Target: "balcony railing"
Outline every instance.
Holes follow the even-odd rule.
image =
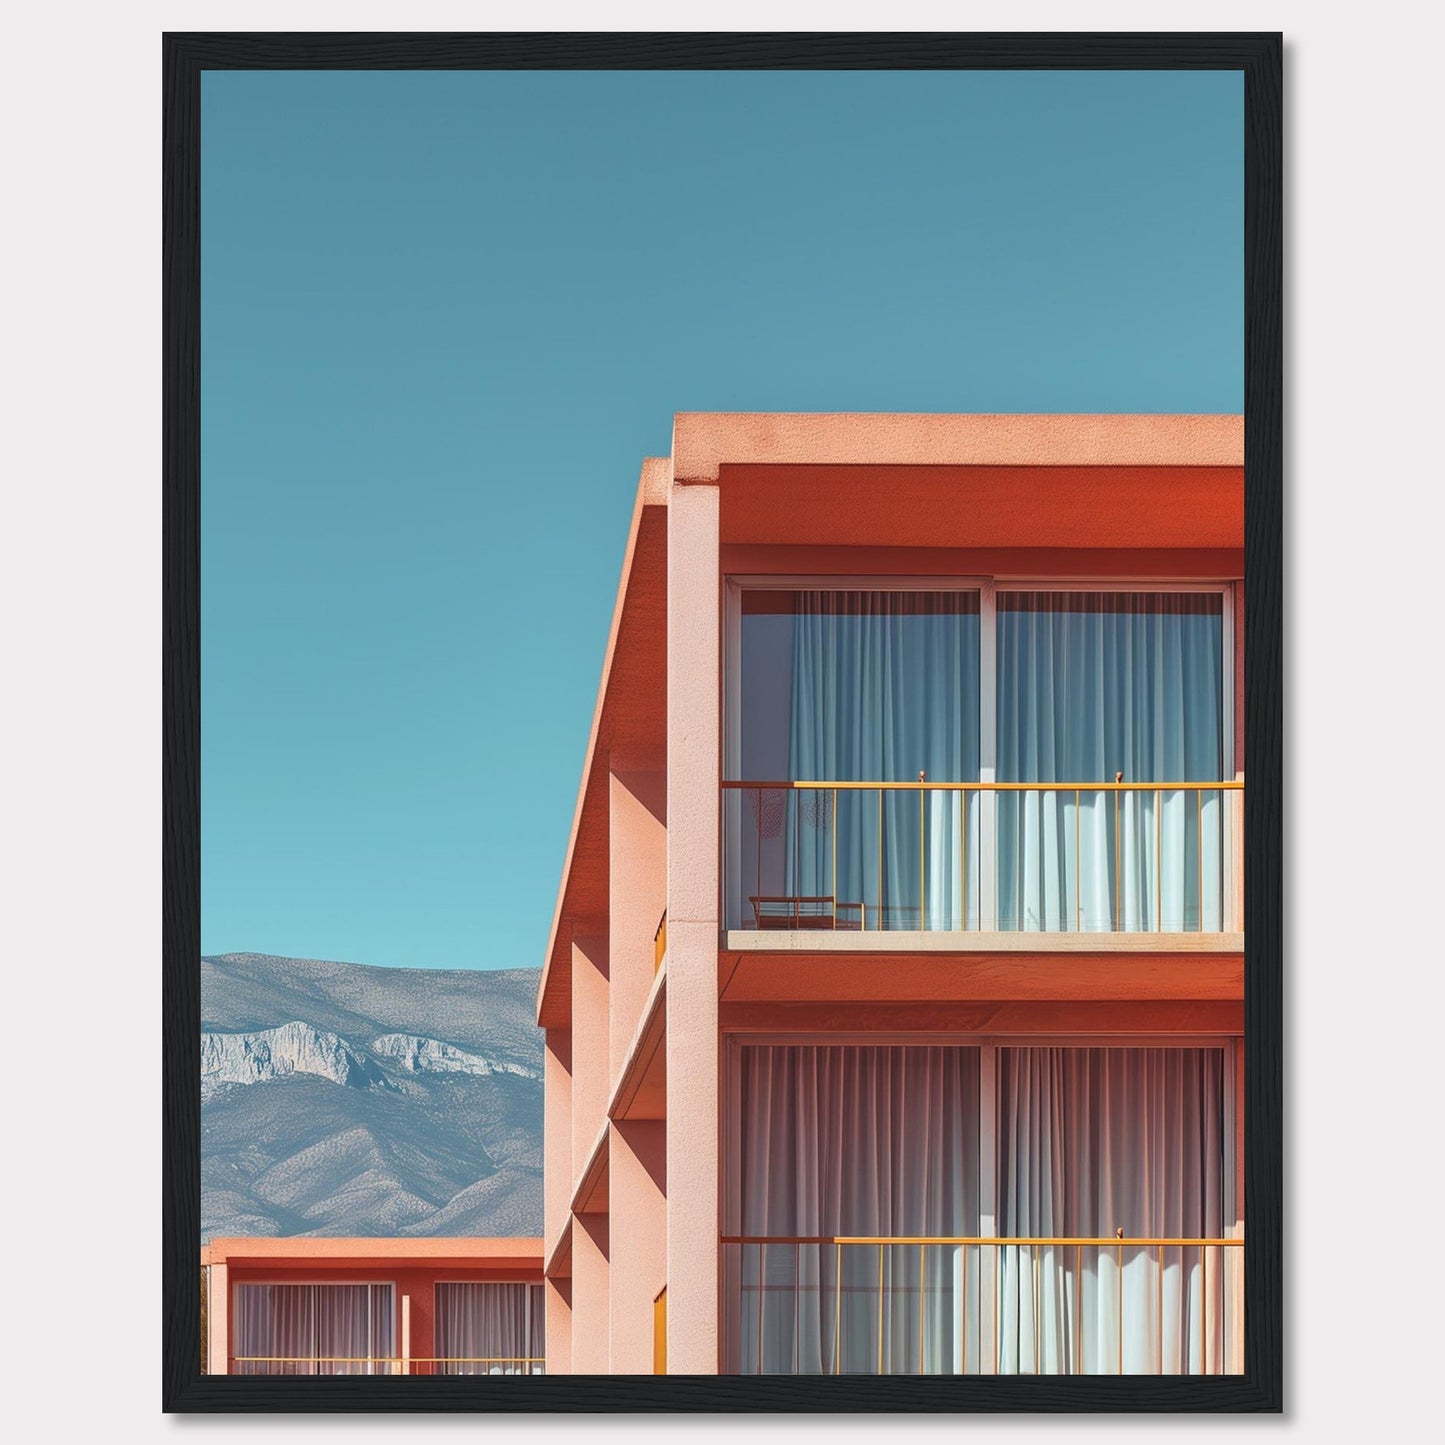
[[[320,1356],[232,1356],[230,1373],[249,1375],[407,1375],[545,1374],[545,1359],[541,1357],[456,1357],[434,1358],[369,1356],[363,1357]]]
[[[730,1308],[727,1312],[729,1372],[750,1374],[1228,1374],[1240,1371],[1243,1239],[1110,1238],[858,1237],[731,1236],[721,1240]]]
[[[791,781],[723,781],[726,926],[758,930],[1095,932],[1229,932],[1233,911],[1231,859],[1239,845],[1242,781],[934,782],[921,773],[917,782]]]

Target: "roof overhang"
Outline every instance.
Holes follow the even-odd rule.
[[[243,1237],[215,1238],[202,1251],[202,1263],[246,1268],[283,1266],[328,1265],[335,1267],[361,1267],[406,1265],[478,1268],[494,1264],[541,1269],[544,1241],[528,1237],[458,1237]]]
[[[1243,415],[770,413],[677,413],[674,420],[672,467],[678,484],[717,484],[724,465],[812,466],[1169,467],[1237,467],[1243,465]]]
[[[570,1023],[571,949],[573,927],[577,920],[605,920],[608,906],[608,777],[609,751],[620,743],[665,746],[666,714],[666,635],[667,501],[671,470],[668,459],[645,459],[639,482],[563,870],[538,993],[537,1020],[541,1027],[567,1027]]]
[[[1070,553],[1168,553],[1172,573],[1176,558],[1218,558],[1229,569],[1242,557],[1244,425],[1241,415],[1024,415],[840,413],[676,413],[671,457],[643,463],[538,998],[538,1023],[556,1029],[570,1026],[572,937],[605,930],[608,907],[608,758],[615,746],[666,749],[667,507],[670,485],[720,488],[720,540],[723,545],[905,548]]]

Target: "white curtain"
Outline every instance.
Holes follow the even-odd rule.
[[[372,1374],[392,1372],[394,1356],[394,1288],[389,1284],[243,1284],[236,1285],[232,1351],[238,1374]]]
[[[974,781],[979,776],[979,614],[975,592],[798,592],[794,598],[788,778],[833,781],[917,781],[921,771],[933,782]],[[831,791],[795,792],[787,799],[783,819],[785,894],[837,898],[840,925],[913,929],[958,929],[976,915],[977,795],[954,792],[905,793],[840,790],[835,805]],[[968,880],[963,879],[965,829],[969,831]]]
[[[999,592],[997,599],[998,781],[1041,782],[1139,782],[1220,781],[1223,762],[1223,639],[1221,598],[1213,593]],[[1223,795],[1219,790],[1108,793],[1084,791],[1001,792],[996,800],[1000,928],[1053,931],[1217,931],[1222,927]]]
[[[1223,1051],[1216,1048],[1000,1048],[997,1052],[998,1235],[1062,1238],[1157,1238],[1221,1238],[1224,1221]],[[1017,1247],[1002,1248],[999,1264],[998,1367],[1001,1373],[1218,1373],[1223,1367],[1223,1306],[1229,1252],[1219,1248]]]
[[[978,1050],[935,1046],[745,1045],[740,1050],[739,1232],[745,1236],[970,1236],[978,1233]],[[724,1255],[729,1277],[728,1340],[732,1371],[755,1373],[953,1372],[977,1368],[977,1330],[965,1341],[961,1322],[977,1311],[977,1250],[966,1266],[962,1247],[871,1246],[787,1243],[728,1245]]]
[[[435,1295],[435,1327],[436,1355],[442,1362],[438,1374],[487,1374],[544,1373],[545,1329],[543,1286],[536,1284],[505,1282],[438,1282]]]

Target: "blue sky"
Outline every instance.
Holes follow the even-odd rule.
[[[676,410],[1239,412],[1242,407],[1242,81],[1238,73],[207,73],[202,86],[202,951],[249,950],[393,965],[490,968],[540,965],[555,900],[640,461],[667,452]]]

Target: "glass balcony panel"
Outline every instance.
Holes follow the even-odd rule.
[[[1220,932],[1225,918],[1225,840],[1236,784],[1184,788],[1176,783],[1104,786],[1074,786],[848,787],[842,784],[724,784],[722,809],[731,873],[725,873],[728,927],[747,929],[962,931],[980,927],[981,859],[980,839],[985,795],[994,812],[997,929],[1022,932]]]
[[[957,932],[977,927],[990,911],[1000,930],[1026,932],[1219,932],[1226,926],[1226,844],[1235,800],[1224,777],[1224,606],[1219,592],[1018,591],[1000,588],[995,599],[996,677],[991,698],[980,696],[980,611],[976,592],[755,590],[742,594],[736,753],[745,785],[724,785],[724,919],[727,927]],[[995,712],[997,782],[980,782],[980,706]],[[981,877],[983,826],[990,827],[991,876]]]

